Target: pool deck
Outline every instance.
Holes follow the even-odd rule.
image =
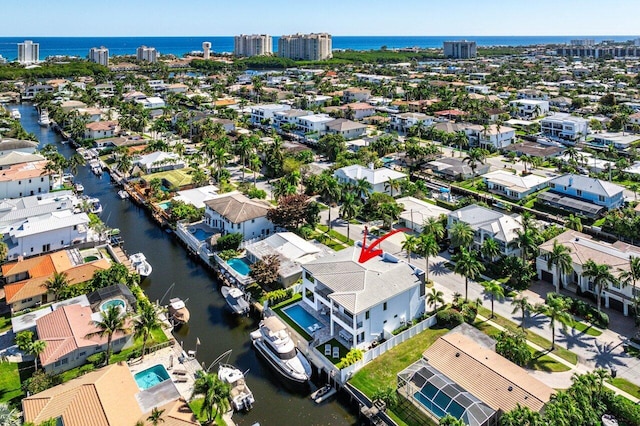
[[[336,331],[336,336],[332,336],[330,332],[329,315],[319,315],[304,303],[303,302],[299,302],[290,306],[299,306],[316,319],[317,322],[323,326],[314,332],[311,332],[307,329],[304,330],[313,337],[314,341],[313,345],[316,346],[327,342],[334,338],[338,340],[346,347],[350,347],[350,344],[339,337]],[[287,316],[297,323],[297,322],[290,317],[284,312]],[[297,325],[303,328],[300,324]]]

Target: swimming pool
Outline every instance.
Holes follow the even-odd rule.
[[[126,307],[126,304],[124,300],[120,299],[112,299],[102,303],[100,307],[100,310],[106,312],[110,307],[114,306],[119,307],[121,311],[124,311]]]
[[[158,204],[158,206],[163,210],[165,210],[169,208],[170,204],[169,200],[164,202]]]
[[[208,233],[205,231],[199,228],[196,228],[191,234],[200,241],[204,241],[209,237],[213,234]]]
[[[311,333],[323,327],[319,321],[300,306],[298,304],[281,310],[288,316],[296,323],[302,328],[306,331]]]
[[[146,390],[163,382],[169,379],[169,375],[167,371],[163,365],[158,364],[153,366],[135,374],[134,378],[138,386],[142,390]]]
[[[249,266],[243,259],[237,258],[232,258],[227,261],[227,264],[232,267],[235,271],[242,275],[246,276],[249,274],[250,270]]]

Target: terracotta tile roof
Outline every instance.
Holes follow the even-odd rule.
[[[29,298],[46,294],[47,290],[44,284],[49,278],[53,277],[54,272],[62,273],[66,273],[70,285],[80,284],[90,280],[96,271],[108,269],[111,265],[110,261],[106,259],[100,259],[100,260],[67,269],[56,269],[47,275],[41,275],[36,277],[10,284],[5,285],[6,303],[11,304]]]
[[[39,177],[50,173],[45,172],[45,167],[49,160],[41,160],[43,161],[38,161],[16,164],[0,171],[0,182],[6,182]]]
[[[517,404],[528,407],[533,410],[539,412],[549,400],[554,390],[528,374],[525,370],[489,349],[483,348],[467,336],[457,333],[450,333],[438,339],[422,356],[435,368],[495,410],[509,411],[516,408]]]
[[[48,419],[61,417],[65,426],[85,426],[89,423],[93,426],[109,426],[134,425],[143,415],[135,397],[139,390],[127,366],[122,363],[108,366],[26,398],[22,402],[25,420],[38,424]]]
[[[96,121],[98,122],[93,122],[89,123],[85,126],[87,130],[96,131],[114,130],[117,126],[119,122],[113,121]]]

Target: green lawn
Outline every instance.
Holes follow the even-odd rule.
[[[583,323],[579,321],[575,321],[567,322],[561,319],[560,321],[566,325],[575,329],[579,332],[584,333],[588,335],[596,337],[601,335],[602,331],[598,329],[591,325]]]
[[[177,169],[154,173],[142,176],[145,181],[150,182],[153,178],[163,179],[170,183],[173,187],[180,188],[191,184],[192,180],[191,174],[194,170],[190,168],[183,168],[181,169]]]
[[[17,404],[24,394],[21,388],[21,381],[17,363],[1,362],[0,365],[0,402]]]
[[[556,347],[553,352],[556,355],[572,364],[577,364],[577,355],[574,353],[566,349],[556,345]],[[529,341],[541,347],[546,349],[551,347],[551,341],[548,340],[526,329],[526,336]],[[506,328],[515,328],[520,325],[496,314],[492,320],[494,322]],[[487,318],[491,317],[491,311],[481,306],[479,308],[479,314]],[[549,337],[551,334],[549,329],[549,331]]]
[[[0,333],[7,331],[12,328],[11,321],[11,313],[9,312],[0,316]]]
[[[316,348],[321,354],[325,354],[324,349],[325,344],[329,344],[332,348],[336,346],[339,347],[339,357],[334,359],[331,355],[327,356],[325,355],[327,359],[335,365],[339,363],[341,359],[345,357],[349,351],[349,349],[345,347],[336,339],[332,339],[324,344],[322,344],[317,346]]]
[[[207,424],[207,419],[206,414],[200,415],[200,412],[204,398],[198,398],[189,402],[189,406],[196,416],[198,420],[201,424]],[[226,424],[223,420],[220,414],[218,414],[215,419],[215,424],[219,426],[226,426]]]
[[[623,378],[612,378],[607,380],[607,382],[619,389],[626,392],[631,395],[635,397],[640,399],[640,387],[634,384]]]

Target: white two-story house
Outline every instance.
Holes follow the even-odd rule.
[[[572,116],[566,113],[558,113],[545,117],[540,122],[540,127],[542,135],[554,139],[558,139],[571,144],[584,140],[589,131],[588,124],[588,120],[580,117]]]
[[[419,124],[425,128],[432,126],[434,122],[434,118],[423,113],[409,112],[405,113],[397,114],[392,115],[389,125],[391,130],[396,131],[401,134],[406,134],[410,128]]]
[[[542,115],[546,115],[549,111],[549,102],[545,100],[518,99],[510,102],[509,105],[513,110],[513,115],[524,118],[535,118]]]
[[[499,194],[514,200],[520,200],[548,186],[548,182],[553,178],[531,174],[523,176],[502,170],[499,170],[482,175],[483,182],[487,185],[488,190],[494,193]]]
[[[51,186],[51,172],[46,169],[49,160],[39,160],[15,164],[5,165],[0,164],[0,199],[18,198],[48,193]],[[8,153],[3,159],[10,163],[12,157],[17,157]],[[32,157],[37,158],[41,156],[37,155],[17,155],[23,157]]]
[[[267,104],[263,105],[256,105],[251,108],[251,123],[254,125],[258,125],[270,123],[274,122],[274,114],[278,112],[287,111],[291,109],[291,106],[286,104]]]
[[[321,315],[328,315],[331,335],[342,340],[348,347],[366,348],[373,342],[391,336],[393,331],[419,317],[425,312],[425,291],[424,272],[386,253],[362,263],[358,261],[361,248],[352,247],[312,261],[302,265],[303,273],[302,290],[303,302]]]
[[[354,165],[342,167],[334,172],[334,176],[339,183],[348,184],[355,184],[358,180],[363,179],[367,180],[371,186],[371,193],[377,192],[384,193],[392,196],[399,195],[401,191],[395,190],[389,185],[390,181],[400,180],[406,178],[406,174],[387,168],[374,169],[372,163],[368,168],[360,165]]]
[[[206,224],[212,228],[219,230],[222,234],[237,233],[242,234],[244,240],[260,239],[273,234],[275,228],[273,223],[266,217],[269,210],[273,208],[268,202],[260,200],[247,198],[244,194],[237,192],[232,192],[216,196],[209,200],[205,201],[205,211],[204,220]]]

